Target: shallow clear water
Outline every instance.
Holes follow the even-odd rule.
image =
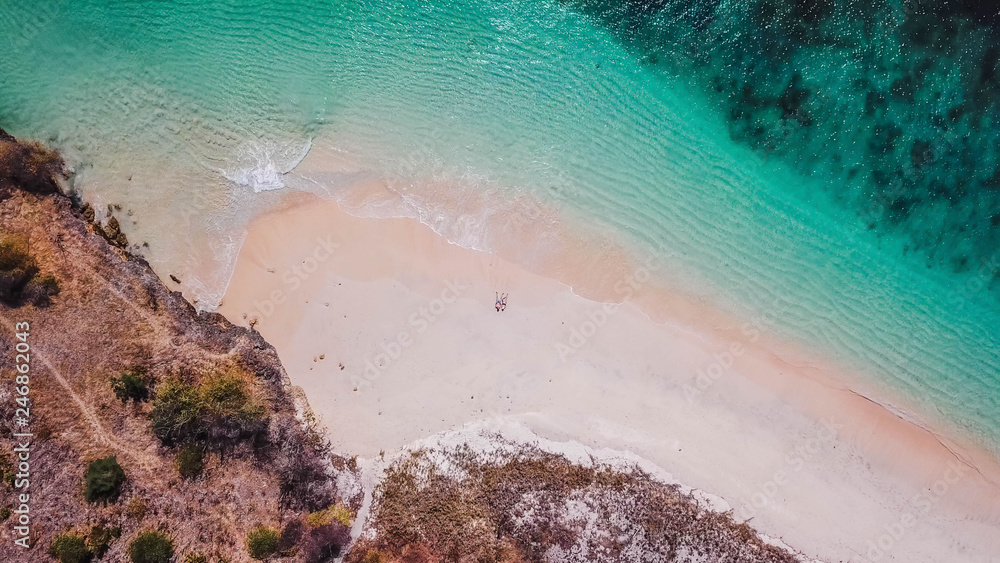
[[[178,273],[210,307],[224,289],[245,222],[296,189],[335,194],[354,177],[331,177],[324,186],[307,182],[292,170],[308,151],[338,150],[351,155],[354,169],[385,179],[408,199],[411,211],[451,239],[471,246],[490,247],[498,233],[483,232],[484,220],[500,208],[473,202],[486,191],[499,203],[524,193],[556,206],[570,223],[603,232],[638,252],[664,257],[682,290],[711,299],[738,316],[774,318],[774,331],[872,376],[871,393],[905,397],[925,420],[946,419],[995,450],[1000,442],[1000,302],[996,296],[1000,259],[993,219],[998,211],[990,178],[997,161],[991,76],[970,92],[961,69],[984,67],[992,39],[988,28],[962,19],[954,32],[967,40],[951,66],[937,60],[917,86],[904,81],[930,50],[896,33],[914,12],[883,3],[866,13],[832,11],[836,16],[781,16],[776,34],[761,36],[758,14],[742,4],[669,2],[659,8],[606,10],[597,2],[445,2],[417,7],[404,2],[76,2],[40,2],[28,7],[5,0],[0,7],[0,125],[14,134],[51,141],[75,164],[75,186],[89,202],[121,205],[125,231],[162,274]],[[881,76],[862,76],[876,58],[884,63]],[[211,277],[188,278],[213,263]],[[935,114],[953,121],[942,130]],[[949,118],[958,97],[964,109]]]

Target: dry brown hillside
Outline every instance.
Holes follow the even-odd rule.
[[[179,294],[168,291],[145,261],[109,242],[109,232],[92,223],[93,213],[53,191],[52,175],[59,173],[58,157],[36,145],[21,145],[0,130],[0,282],[0,352],[0,515],[0,562],[34,562],[62,560],[129,561],[129,546],[142,532],[160,531],[170,544],[175,561],[249,561],[247,535],[260,527],[250,550],[273,551],[275,560],[322,560],[346,541],[348,520],[359,501],[355,492],[337,491],[335,476],[344,463],[330,454],[317,434],[301,422],[304,404],[297,404],[275,351],[255,332],[234,326],[219,314],[198,314]],[[29,549],[16,545],[19,495],[29,493]],[[28,441],[29,485],[20,482],[16,448]],[[145,546],[152,558],[163,545],[146,537]],[[27,380],[30,403],[18,399]],[[25,439],[13,435],[27,432],[34,435]],[[333,511],[309,515],[334,506]]]

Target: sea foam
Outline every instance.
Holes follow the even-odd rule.
[[[285,188],[284,176],[296,167],[305,157],[311,148],[312,139],[308,139],[303,146],[269,140],[247,142],[238,147],[233,164],[222,172],[223,176],[236,184],[252,188],[255,193]]]

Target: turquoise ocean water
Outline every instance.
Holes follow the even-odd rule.
[[[189,281],[208,301],[219,298],[240,241],[233,232],[292,189],[334,193],[338,185],[309,186],[289,172],[317,146],[351,153],[360,168],[398,185],[445,178],[466,202],[479,190],[509,199],[524,193],[558,208],[567,221],[601,231],[640,254],[655,254],[670,263],[674,283],[743,317],[774,317],[774,331],[870,376],[866,394],[904,397],[919,419],[945,424],[1000,452],[1000,156],[997,151],[1000,45],[992,16],[965,2],[883,2],[861,7],[831,0],[731,2],[687,0],[652,2],[459,1],[422,4],[399,2],[18,2],[0,1],[0,126],[16,135],[48,141],[63,150],[76,172],[73,186],[90,202],[119,205],[126,232],[161,272],[184,272],[194,256],[217,265],[215,278]],[[406,193],[420,218],[456,241],[489,248],[478,218],[451,209],[429,192]]]

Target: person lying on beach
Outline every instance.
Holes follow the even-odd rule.
[[[497,312],[500,312],[503,302],[498,292],[495,292],[496,296],[496,300],[495,307]]]
[[[500,300],[500,309],[501,311],[505,310],[505,309],[507,305],[507,300],[508,294],[506,293],[501,295]]]

